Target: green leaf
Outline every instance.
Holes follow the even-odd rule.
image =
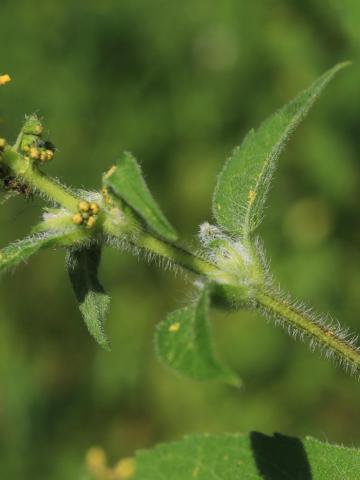
[[[292,101],[273,115],[259,127],[257,131],[251,130],[245,138],[241,146],[235,149],[219,176],[213,199],[213,213],[219,225],[229,233],[246,238],[261,222],[266,198],[277,159],[291,134],[305,116],[321,92],[336,73],[349,63],[345,62],[337,65],[318,78],[310,87],[302,92]]]
[[[30,236],[13,243],[6,247],[0,250],[0,274],[15,267],[20,263],[25,261],[32,255],[41,249],[54,245],[63,240],[63,235],[57,232],[55,233],[43,232],[43,233]]]
[[[253,431],[250,435],[231,434],[217,435],[195,435],[187,437],[181,441],[160,445],[150,450],[137,452],[135,463],[135,480],[165,479],[178,480],[315,480],[358,480],[360,469],[360,450],[342,447],[321,442],[310,437],[303,441],[296,438],[278,434],[271,436],[264,435]]]
[[[8,201],[11,198],[17,195],[18,195],[18,193],[13,191],[7,191],[3,189],[0,188],[0,205],[2,205]]]
[[[145,222],[154,232],[168,240],[173,241],[177,239],[177,235],[175,231],[163,214],[155,201],[146,184],[142,174],[141,169],[135,158],[129,153],[125,152],[122,157],[118,162],[116,166],[112,167],[104,177],[104,186],[110,188],[114,194],[126,202]]]
[[[79,249],[68,249],[66,262],[69,275],[76,297],[79,303],[79,308],[82,314],[87,327],[90,333],[95,339],[105,350],[110,351],[110,345],[104,329],[106,318],[110,304],[110,297],[106,294],[97,277],[97,274],[101,256],[101,248],[98,246],[91,246],[91,247]]]
[[[219,379],[227,381],[233,384],[239,385],[239,379],[230,371],[222,366],[215,357],[213,350],[208,319],[209,297],[209,293],[208,288],[204,288],[196,302],[188,306],[175,311],[169,314],[166,320],[160,323],[156,329],[155,340],[155,345],[159,358],[168,366],[182,374],[196,380],[206,380]]]

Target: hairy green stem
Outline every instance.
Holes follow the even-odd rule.
[[[302,332],[312,340],[316,346],[325,349],[325,353],[334,353],[340,361],[351,370],[356,371],[360,371],[360,352],[359,348],[355,346],[353,342],[347,340],[346,335],[332,328],[319,319],[313,318],[307,313],[300,310],[302,309],[292,305],[285,300],[275,295],[261,292],[257,294],[256,299],[259,307],[268,314],[286,323],[297,331]]]
[[[214,275],[218,275],[222,273],[217,266],[205,260],[182,247],[168,241],[157,238],[148,233],[144,233],[136,240],[136,245],[147,251],[155,254],[169,260],[174,263],[179,265],[196,274],[210,277]]]
[[[76,212],[78,206],[79,198],[73,195],[62,186],[52,179],[48,177],[37,168],[30,160],[26,160],[21,155],[11,148],[8,148],[1,157],[1,161],[9,168],[14,175],[20,178],[28,185],[35,190],[44,195],[48,198],[73,212]]]
[[[285,300],[279,296],[265,291],[259,287],[255,296],[256,306],[266,314],[280,321],[308,337],[314,346],[318,346],[324,350],[326,354],[335,354],[338,360],[353,371],[360,371],[360,350],[340,332]],[[193,273],[207,277],[211,280],[222,280],[222,288],[215,290],[222,298],[221,304],[232,310],[238,306],[237,297],[243,298],[244,286],[231,283],[232,278],[217,266],[188,251],[182,247],[155,237],[147,233],[142,235],[137,239],[136,245],[185,268]]]
[[[312,317],[278,296],[271,293],[267,293],[258,288],[255,296],[256,306],[269,315],[284,322],[294,329],[303,333],[307,336],[316,344],[328,351],[333,353],[347,366],[354,370],[360,370],[360,350],[350,342],[342,335],[320,321]],[[244,299],[244,285],[236,284],[234,277],[209,261],[177,244],[159,238],[147,232],[142,231],[132,242],[135,246],[139,247],[147,252],[152,253],[184,268],[198,275],[207,277],[218,284],[220,288],[218,292],[223,299],[223,304],[232,309],[234,308],[233,298]],[[29,160],[27,160],[12,148],[7,148],[1,157],[1,161],[8,167],[13,174],[21,178],[27,184],[41,194],[64,207],[72,212],[77,212],[79,199],[55,181],[44,174]],[[102,221],[103,228],[107,229]]]

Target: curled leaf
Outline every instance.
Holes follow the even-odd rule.
[[[101,346],[106,350],[110,351],[110,344],[105,332],[104,327],[110,304],[110,298],[105,292],[98,279],[97,275],[101,254],[101,249],[98,245],[87,248],[75,249],[69,249],[67,253],[66,263],[70,279],[77,299],[79,303],[79,307],[87,327],[90,333]]]

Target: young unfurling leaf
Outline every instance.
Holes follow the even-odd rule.
[[[90,333],[101,346],[106,350],[110,350],[110,345],[104,327],[106,317],[110,304],[110,298],[105,292],[97,277],[97,273],[101,255],[101,248],[97,246],[93,246],[89,248],[75,249],[69,249],[67,255],[66,263],[71,282],[77,299],[79,303],[79,308]]]
[[[219,225],[228,233],[246,238],[261,222],[263,214],[264,205],[272,176],[278,157],[291,134],[305,116],[321,92],[336,73],[349,63],[345,62],[337,65],[318,78],[310,87],[302,92],[283,108],[274,114],[256,130],[251,130],[245,138],[241,146],[235,149],[219,176],[213,199],[213,213]]]
[[[160,323],[157,328],[155,338],[155,343],[157,352],[161,360],[167,365],[182,374],[196,380],[202,380],[221,379],[238,385],[239,381],[234,374],[220,364],[214,355],[208,320],[209,294],[208,288],[205,287],[195,303],[183,308],[177,310],[169,314],[166,320]]]
[[[140,166],[134,157],[126,151],[116,165],[110,169],[104,177],[104,186],[110,188],[112,192],[126,202],[145,222],[152,231],[171,242],[177,239],[177,234],[165,217],[154,199],[147,186],[143,177]]]

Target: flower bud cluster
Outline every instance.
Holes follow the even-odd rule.
[[[27,119],[23,128],[23,134],[20,145],[20,150],[25,159],[35,161],[41,163],[45,163],[50,161],[53,159],[55,151],[55,146],[49,141],[42,140],[43,126],[36,116],[32,116]]]
[[[72,220],[76,225],[83,225],[87,228],[91,229],[96,225],[100,209],[99,205],[95,202],[89,202],[85,200],[81,200],[78,205],[78,212],[73,215]]]

